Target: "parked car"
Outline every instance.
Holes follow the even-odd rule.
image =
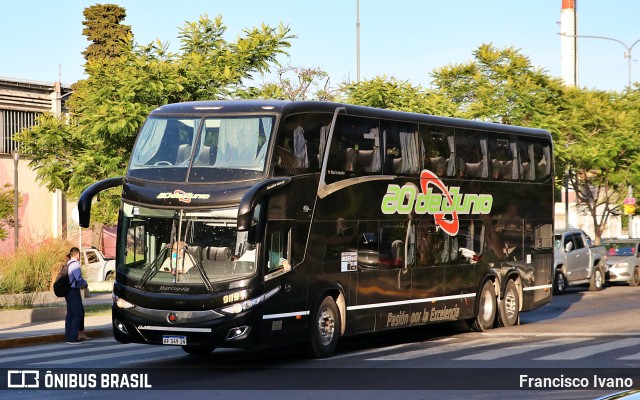
[[[594,246],[588,236],[581,229],[565,229],[554,232],[554,294],[563,294],[567,286],[582,285],[588,284],[590,290],[601,290],[605,282],[606,266],[606,261],[607,257],[605,248],[602,246]]]
[[[115,259],[107,258],[97,249],[92,247],[93,248],[85,248],[81,249],[81,258],[80,262],[84,279],[90,282],[103,281],[113,281],[115,278]]]
[[[607,252],[607,262],[610,282],[618,282],[627,283],[631,286],[636,286],[640,285],[640,239],[604,239],[603,244]]]

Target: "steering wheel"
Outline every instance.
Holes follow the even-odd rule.
[[[171,162],[167,161],[159,161],[154,164],[154,165],[158,166],[159,165],[174,165]]]

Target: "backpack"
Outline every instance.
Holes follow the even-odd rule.
[[[69,279],[68,272],[68,264],[65,263],[61,268],[53,284],[53,288],[54,294],[58,297],[65,297],[70,292],[71,288],[71,283]]]

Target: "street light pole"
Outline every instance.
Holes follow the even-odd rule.
[[[14,254],[17,254],[18,250],[19,240],[19,214],[18,210],[19,206],[18,183],[18,170],[19,156],[19,152],[17,149],[13,151],[14,169]]]
[[[359,4],[359,0],[356,0],[356,39],[357,73],[357,83],[361,82],[360,81],[360,28],[359,9],[360,11]]]
[[[628,88],[631,88],[631,60],[632,62],[631,54],[633,47],[640,42],[640,38],[634,42],[630,46],[620,40],[613,38],[604,36],[584,35],[570,35],[563,32],[558,34],[560,35],[568,37],[582,38],[602,39],[616,42],[620,44],[625,47],[626,51],[624,57],[628,59]]]

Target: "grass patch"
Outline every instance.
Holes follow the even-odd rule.
[[[34,248],[25,246],[21,247],[16,255],[0,257],[0,294],[11,294],[43,292],[50,290],[52,282],[64,262],[67,253],[71,245],[67,241],[56,239],[51,239],[46,241]],[[23,304],[27,306],[30,304]]]
[[[107,304],[94,304],[84,305],[85,313],[85,317],[96,316],[111,315],[111,306],[112,308],[111,302]]]

